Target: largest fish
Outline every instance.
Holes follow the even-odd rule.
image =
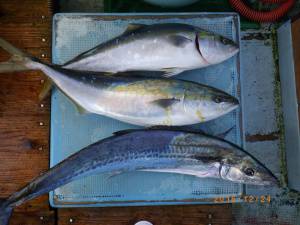
[[[219,35],[204,30],[198,27],[186,24],[174,23],[164,23],[162,24],[143,25],[141,24],[130,24],[125,32],[119,36],[101,44],[79,55],[63,65],[63,68],[90,71],[103,71],[115,73],[116,72],[139,70],[164,71],[166,76],[170,76],[181,72],[187,70],[204,67],[222,62],[236,54],[239,50],[237,45],[231,40]]]
[[[0,72],[15,70],[19,68],[42,70],[57,86],[66,95],[78,106],[85,111],[97,114],[103,115],[136,125],[146,126],[157,125],[186,125],[193,124],[210,120],[230,112],[238,106],[238,100],[226,93],[220,90],[193,82],[157,77],[151,77],[135,76],[124,73],[112,76],[102,73],[68,70],[58,66],[46,64],[31,58],[4,40],[0,38],[0,47],[2,47],[12,54],[11,60],[5,63],[0,64]]]
[[[27,201],[57,188],[77,179],[97,173],[109,173],[113,174],[134,171],[145,171],[186,174],[202,178],[207,177],[226,180],[234,182],[258,185],[277,185],[277,180],[270,171],[249,154],[235,145],[218,138],[199,133],[177,130],[169,130],[159,128],[150,130],[135,130],[128,132],[124,132],[100,141],[85,148],[61,162],[44,174],[38,177],[22,189],[12,195],[6,200],[0,203],[0,225],[5,225],[7,224],[13,208]]]

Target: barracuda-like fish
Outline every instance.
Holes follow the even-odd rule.
[[[121,35],[79,55],[63,65],[64,68],[89,71],[104,71],[113,73],[117,72],[138,70],[165,71],[165,76],[171,76],[186,70],[204,67],[222,62],[236,54],[239,50],[236,44],[231,40],[221,36],[187,24],[170,23],[168,24],[155,24],[151,25],[133,24],[129,25],[127,30]]]
[[[111,76],[104,73],[100,73],[81,71],[76,71],[62,68],[58,66],[46,64],[31,58],[0,38],[0,46],[7,50],[13,55],[10,61],[0,64],[0,72],[18,69],[18,67],[29,69],[41,70],[52,80],[61,91],[65,94],[83,111],[103,115],[133,124],[144,126],[159,125],[187,125],[207,121],[223,115],[235,109],[238,105],[238,100],[226,93],[220,90],[193,82],[159,77],[151,77],[135,76],[131,74],[122,73]]]
[[[146,171],[185,174],[195,176],[200,178],[207,177],[226,180],[241,183],[259,185],[277,185],[277,179],[273,174],[253,157],[235,145],[221,139],[200,133],[176,130],[169,130],[161,128],[157,129],[137,130],[123,132],[102,140],[85,148],[64,160],[44,174],[38,177],[22,189],[10,196],[7,200],[0,203],[0,225],[5,225],[7,224],[13,208],[29,200],[39,196],[77,179],[97,173],[108,173],[112,174],[129,172],[134,171]]]

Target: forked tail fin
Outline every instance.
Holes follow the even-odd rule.
[[[11,58],[8,61],[4,62],[0,62],[0,73],[23,71],[35,69],[40,69],[38,65],[42,64],[38,59],[34,58],[23,52],[19,49],[15,47],[4,39],[0,38],[0,47],[7,51],[7,52],[11,54]],[[51,80],[47,78],[43,88],[39,96],[39,99],[42,100],[48,95],[52,86],[52,82]]]
[[[9,224],[9,220],[13,211],[14,210],[10,207],[6,207],[5,204],[6,201],[4,200],[0,200],[0,225],[7,225]]]
[[[27,54],[23,52],[5,40],[1,38],[0,39],[0,47],[4,49],[6,51],[11,54],[11,58],[8,61],[4,62],[0,62],[0,73],[10,72],[21,71],[30,70],[35,68],[31,66],[30,62],[34,62],[36,60],[34,60]]]

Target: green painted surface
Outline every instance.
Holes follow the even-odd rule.
[[[277,124],[279,132],[279,141],[280,161],[280,165],[281,175],[280,180],[281,186],[286,187],[287,185],[287,176],[286,155],[285,150],[284,133],[284,129],[283,114],[282,110],[281,89],[280,83],[279,64],[279,60],[277,40],[277,35],[276,31],[277,27],[275,26],[272,30],[271,35],[273,58],[275,64],[274,71],[275,80],[274,87],[275,87],[274,92],[274,101],[275,101]]]

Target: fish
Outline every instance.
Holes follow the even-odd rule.
[[[190,70],[204,67],[220,63],[233,56],[239,51],[238,45],[233,41],[218,34],[206,31],[198,27],[186,24],[176,23],[164,23],[151,25],[139,24],[129,24],[127,29],[124,33],[93,48],[80,54],[62,65],[63,68],[97,72],[109,72],[114,73],[128,71],[164,71],[163,76],[172,76],[186,70]]]
[[[21,69],[27,70],[30,69],[43,71],[51,80],[75,105],[80,113],[92,113],[107,116],[128,123],[141,126],[166,125],[171,126],[177,126],[194,124],[211,120],[228,113],[235,109],[239,106],[239,102],[236,98],[221,90],[194,82],[154,76],[143,76],[135,75],[134,72],[121,72],[112,76],[110,74],[98,72],[80,71],[62,68],[58,66],[44,63],[37,59],[30,57],[4,40],[0,38],[0,46],[12,54],[11,60],[0,64],[0,72],[9,72]]]
[[[190,132],[186,129],[181,130],[161,127],[157,128],[139,129],[117,132],[112,136],[101,140],[84,148],[65,159],[41,175],[36,178],[23,188],[13,194],[5,200],[2,200],[0,204],[0,225],[7,225],[10,216],[14,208],[25,202],[78,179],[96,174],[106,173],[108,175],[122,174],[137,171],[160,173],[171,173],[182,174],[202,178],[221,179],[225,181],[246,184],[266,186],[273,186],[278,185],[278,180],[267,168],[251,155],[236,145],[222,139],[199,132]]]

